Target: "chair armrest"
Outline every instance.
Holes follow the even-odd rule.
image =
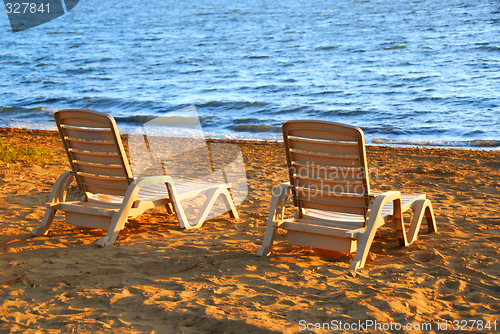
[[[387,191],[389,192],[382,193],[373,198],[370,203],[369,208],[369,212],[367,224],[371,223],[375,224],[379,219],[382,213],[382,210],[385,205],[386,204],[392,201],[398,201],[398,199],[401,204],[401,195],[400,191]],[[383,225],[382,223],[377,226]]]
[[[48,202],[52,204],[57,203],[64,202],[66,197],[66,192],[69,186],[74,180],[74,175],[72,170],[69,170],[60,175],[56,181],[54,185]]]
[[[286,203],[286,198],[288,197],[288,193],[291,187],[289,182],[284,182],[277,187],[273,190],[269,214],[268,218],[268,222],[273,222],[277,224],[276,226],[279,227],[284,221],[283,213]]]
[[[130,209],[133,205],[133,204],[137,199],[138,194],[141,188],[143,188],[149,185],[161,183],[169,183],[174,188],[174,182],[172,177],[164,175],[160,175],[158,176],[144,177],[136,179],[136,180],[129,184],[118,213],[120,215],[125,211]]]
[[[158,176],[152,176],[139,178],[133,183],[130,185],[134,184],[134,187],[136,187],[140,189],[149,185],[161,183],[169,183],[174,186],[174,181],[172,177],[165,175],[160,175]]]

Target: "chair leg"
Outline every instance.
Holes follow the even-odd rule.
[[[272,223],[273,222],[268,222],[268,223],[262,245],[258,250],[257,252],[257,256],[263,256],[268,255],[271,253],[272,245],[274,241],[275,235],[277,231],[277,228],[271,225]]]
[[[194,224],[188,223],[186,227],[186,229],[197,228],[201,227],[205,221],[205,220],[214,204],[219,194],[220,194],[224,191],[222,190],[228,190],[226,188],[222,189],[223,188],[212,188],[206,195],[207,197],[202,207],[199,211],[193,223]]]
[[[365,264],[366,260],[378,227],[382,226],[384,222],[382,221],[377,221],[373,224],[371,226],[367,226],[366,231],[358,238],[357,243],[358,247],[356,251],[355,256],[349,267],[350,270],[357,270],[363,268]]]
[[[181,228],[185,228],[189,229],[190,225],[188,221],[182,206],[181,202],[177,197],[175,191],[175,189],[172,189],[172,185],[169,183],[167,183],[167,187],[169,192],[169,195],[171,200],[171,204],[179,222]]]
[[[350,265],[350,270],[356,270],[364,267],[369,251],[377,230],[380,226],[384,225],[384,220],[381,216],[381,213],[385,204],[392,200],[393,204],[393,224],[396,228],[400,242],[405,243],[407,239],[404,228],[401,205],[401,193],[398,191],[392,191],[376,197],[370,204],[370,215],[366,224],[366,231],[358,235],[357,242],[357,250],[354,258]]]
[[[99,247],[103,247],[112,246],[115,242],[119,233],[123,228],[128,219],[128,209],[123,212],[119,212],[113,216],[112,221],[110,225],[106,235],[99,239],[97,243]]]
[[[403,218],[401,204],[401,199],[397,199],[393,201],[393,209],[392,222],[393,226],[396,230],[397,234],[397,236],[400,246],[401,246],[405,247],[409,245],[404,224],[404,220]]]
[[[179,221],[181,228],[190,229],[199,228],[204,224],[205,220],[220,194],[229,213],[231,218],[240,219],[231,196],[227,188],[223,187],[214,187],[205,194],[207,198],[202,206],[192,224],[188,220],[183,209],[181,202],[176,196],[172,188],[168,190],[172,200],[173,207]]]
[[[428,231],[429,233],[436,232],[438,231],[436,222],[431,203],[429,199],[428,202],[426,205],[425,214],[426,220],[428,227]]]
[[[417,238],[421,223],[424,217],[426,218],[429,233],[432,232],[436,232],[437,228],[433,211],[432,206],[430,200],[425,199],[415,201],[413,206],[415,210],[408,234],[408,243],[410,244],[414,242]]]
[[[72,182],[74,178],[72,171],[66,171],[58,177],[54,185],[50,195],[49,202],[53,204],[65,201],[66,191]],[[32,230],[31,235],[36,236],[46,235],[48,230],[51,225],[57,210],[52,207],[47,208],[40,224]]]
[[[57,210],[51,208],[47,208],[40,224],[32,230],[31,235],[33,236],[37,236],[46,235],[52,223],[54,217]]]
[[[230,189],[224,188],[225,191],[222,192],[224,202],[231,218],[238,219],[239,219],[239,215],[234,204],[234,201],[229,190]]]
[[[98,240],[98,246],[101,247],[112,246],[115,242],[117,238],[118,234],[124,227],[128,219],[132,206],[133,206],[139,192],[141,180],[138,185],[134,182],[130,184],[124,196],[124,198],[119,210],[112,215],[111,219],[111,223],[108,228],[107,234],[103,237]]]
[[[267,226],[262,245],[258,250],[257,253],[258,256],[262,256],[269,255],[271,252],[272,245],[274,241],[275,235],[277,231],[277,227],[274,226],[274,220],[279,213],[279,207],[284,204],[288,195],[289,188],[289,184],[283,184],[277,187],[273,193],[270,206],[268,219]],[[284,208],[281,208],[281,215]]]
[[[210,189],[206,195],[207,197],[202,207],[198,213],[197,216],[192,224],[188,222],[184,215],[179,215],[185,218],[178,218],[182,228],[190,229],[197,228],[201,227],[205,221],[205,220],[216,201],[219,196],[221,196],[231,217],[233,218],[240,219],[231,196],[227,188],[220,187]],[[178,212],[182,210],[182,206],[178,202]],[[174,206],[177,201],[174,201]]]
[[[173,214],[175,213],[174,209],[172,205],[172,203],[167,203],[165,206],[166,209],[168,214]]]

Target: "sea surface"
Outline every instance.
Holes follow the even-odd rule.
[[[169,112],[195,105],[206,137],[269,140],[280,140],[280,124],[291,119],[315,119],[347,123],[359,126],[364,130],[368,143],[462,147],[500,147],[500,1],[496,0],[376,0],[301,0],[279,1],[249,0],[161,0],[141,1],[80,0],[77,6],[67,14],[43,25],[20,32],[12,33],[4,6],[0,5],[0,127],[54,128],[53,113],[62,108],[88,108],[110,113],[125,132],[159,116],[169,117]]]

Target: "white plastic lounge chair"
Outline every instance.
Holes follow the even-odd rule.
[[[182,228],[197,228],[201,226],[219,195],[221,195],[232,218],[239,218],[229,191],[230,184],[218,184],[179,180],[173,180],[168,174],[134,179],[115,121],[112,117],[94,111],[78,110],[62,110],[55,113],[55,119],[72,168],[58,178],[53,188],[46,211],[41,223],[32,231],[32,235],[47,234],[57,209],[65,212],[67,224],[107,230],[107,234],[98,240],[98,245],[102,247],[112,245],[129,217],[136,217],[149,208],[165,205],[169,213],[175,212]],[[207,197],[194,222],[188,222],[180,201],[200,195],[204,193]],[[85,196],[79,201],[66,202],[66,192],[74,179]]]
[[[426,217],[429,233],[437,230],[431,203],[424,194],[401,194],[398,190],[377,194],[370,191],[363,132],[357,127],[335,123],[312,121],[290,121],[283,125],[283,134],[289,173],[290,182],[284,183],[275,189],[271,202],[267,226],[262,246],[257,252],[258,256],[269,255],[277,228],[287,229],[289,243],[298,245],[343,252],[356,252],[349,268],[355,270],[363,267],[377,229],[390,219],[397,233],[400,245],[407,246],[416,240],[422,219]],[[283,217],[286,199],[292,197],[294,206],[298,208],[293,219],[287,219]],[[414,211],[407,238],[402,213],[410,209]]]

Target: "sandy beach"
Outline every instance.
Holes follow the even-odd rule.
[[[334,260],[312,249],[288,245],[285,233],[278,234],[271,257],[256,257],[264,234],[271,195],[270,188],[286,180],[284,151],[282,143],[238,141],[247,169],[249,196],[238,208],[240,219],[236,220],[226,215],[212,219],[196,230],[181,230],[175,215],[168,215],[164,209],[153,210],[129,222],[113,247],[98,248],[97,241],[105,233],[62,224],[64,216],[59,214],[47,236],[31,238],[30,232],[41,221],[53,184],[58,176],[70,168],[57,132],[2,128],[0,134],[4,142],[21,147],[43,148],[55,152],[52,163],[0,162],[0,333],[294,333],[327,332],[328,326],[335,333],[335,323],[350,332],[356,332],[360,324],[371,325],[364,332],[440,333],[454,326],[483,333],[500,332],[500,151],[367,146],[368,161],[372,172],[371,187],[376,191],[398,190],[402,192],[425,193],[432,202],[439,232],[429,235],[424,225],[416,242],[406,248],[400,248],[391,225],[379,228],[365,268],[356,272],[348,270],[352,254]]]

